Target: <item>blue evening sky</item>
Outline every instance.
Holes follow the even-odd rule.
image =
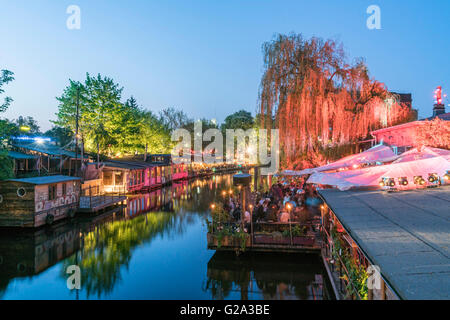
[[[37,119],[42,129],[49,129],[57,107],[55,97],[61,94],[69,79],[84,80],[86,72],[111,76],[124,87],[124,99],[133,94],[141,105],[156,112],[170,106],[181,108],[194,118],[205,117],[222,121],[226,115],[243,108],[254,113],[257,107],[258,91],[263,66],[261,45],[278,33],[301,32],[307,37],[333,38],[342,41],[350,58],[364,57],[373,77],[383,82],[393,91],[412,93],[414,105],[422,118],[432,113],[433,93],[436,86],[442,85],[445,91],[450,92],[450,23],[450,0],[421,1],[415,0],[316,0],[312,1],[226,0],[193,1],[181,0],[113,0],[0,0],[0,69],[9,69],[15,73],[16,80],[4,88],[15,101],[3,116],[16,119],[19,115],[30,115]],[[370,30],[366,28],[367,7],[373,4],[380,5],[382,30]],[[68,30],[66,9],[71,3],[81,7],[81,30]]]

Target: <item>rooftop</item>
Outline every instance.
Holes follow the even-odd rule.
[[[61,148],[62,147],[57,146],[51,142],[45,141],[38,142],[31,140],[14,140],[11,144],[15,147],[46,154],[53,156],[60,156],[62,155],[70,157],[75,158],[76,156],[75,152],[66,150]]]
[[[320,190],[319,193],[338,218],[346,230],[357,243],[374,265],[378,265],[383,276],[403,299],[450,299],[450,186],[438,188],[414,190],[396,193],[388,193],[381,191],[339,191],[334,189]]]
[[[141,161],[134,161],[130,160],[124,161],[113,160],[109,160],[101,163],[105,165],[105,167],[119,168],[122,169],[131,170],[146,169],[144,168],[154,167],[155,165]]]
[[[59,175],[56,175],[52,176],[46,176],[29,178],[15,179],[9,179],[4,181],[19,182],[37,185],[43,185],[57,183],[70,181],[81,180],[80,178],[68,176]]]
[[[37,157],[37,156],[26,154],[14,151],[8,151],[8,155],[10,158],[17,159],[36,159]]]

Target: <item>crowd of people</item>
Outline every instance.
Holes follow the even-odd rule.
[[[290,221],[298,221],[303,222],[310,216],[306,206],[306,197],[315,196],[315,190],[301,179],[296,179],[289,182],[284,181],[273,184],[268,191],[263,193],[257,192],[251,194],[247,201],[246,210],[243,210],[241,200],[238,195],[236,196],[231,195],[224,198],[223,208],[230,214],[231,218],[234,222],[241,222],[242,218],[247,225],[253,218],[253,223],[262,222],[278,222],[287,223]]]

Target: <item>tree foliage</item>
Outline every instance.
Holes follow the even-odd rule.
[[[450,149],[450,122],[442,120],[438,118],[436,118],[430,121],[424,121],[423,125],[416,128],[416,142],[418,147],[426,146],[431,147],[446,149]]]
[[[221,126],[222,131],[226,130],[227,129],[241,129],[246,130],[254,127],[255,126],[255,122],[253,117],[250,112],[244,110],[240,110],[226,117],[224,122]]]
[[[26,116],[19,116],[19,117],[16,121],[15,119],[15,124],[17,125],[19,132],[21,127],[28,127],[29,131],[27,131],[27,134],[32,135],[36,135],[40,134],[40,128],[37,122],[33,117],[29,116],[25,117]]]
[[[4,149],[0,148],[0,180],[11,178],[14,176],[13,168],[14,166],[13,161],[12,159],[8,157],[8,152]]]
[[[0,71],[0,94],[4,94],[4,89],[2,89],[3,85],[4,85],[14,80],[14,73],[8,70],[4,69]],[[0,112],[2,112],[6,111],[10,104],[13,100],[12,98],[8,96],[4,98],[3,103],[0,104]]]
[[[278,127],[280,135],[280,152],[284,158],[284,167],[303,167],[323,164],[327,159],[321,154],[320,149],[343,145],[367,138],[371,130],[400,123],[410,119],[411,109],[399,104],[383,84],[370,78],[368,70],[363,60],[359,59],[351,64],[347,62],[342,44],[330,40],[324,41],[318,38],[306,40],[300,35],[281,35],[263,45],[265,71],[262,78],[260,90],[261,127],[266,128]],[[274,116],[275,125],[271,120]]]
[[[133,154],[137,152],[164,153],[169,151],[171,146],[169,134],[164,124],[150,112],[140,107],[134,97],[130,97],[124,104],[122,100],[122,88],[110,78],[99,75],[93,77],[88,74],[84,83],[76,82],[71,80],[61,96],[57,98],[59,102],[56,125],[66,128],[72,132],[76,132],[76,107],[78,102],[79,109],[78,126],[81,140],[87,150],[96,151],[107,156]]]

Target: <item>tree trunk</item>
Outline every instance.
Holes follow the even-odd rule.
[[[99,148],[99,142],[97,142],[97,171],[99,168],[99,150],[100,146]]]
[[[144,160],[146,163],[147,158],[148,148],[148,144],[147,142],[145,148],[145,153]]]

